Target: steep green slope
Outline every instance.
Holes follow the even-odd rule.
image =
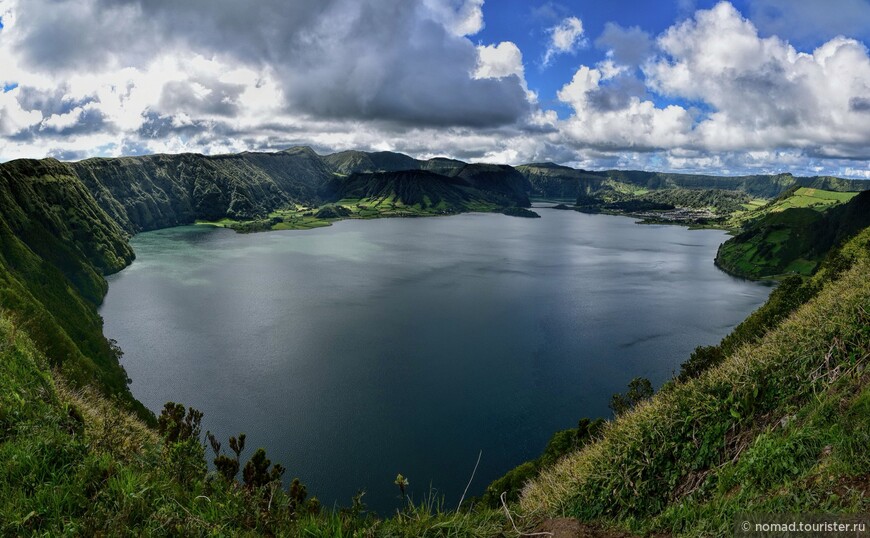
[[[138,510],[142,504],[149,503],[153,495],[135,498],[143,493],[141,484],[158,470],[152,463],[154,457],[141,460],[143,444],[156,445],[156,436],[153,432],[114,403],[99,397],[90,389],[71,391],[64,379],[53,377],[49,369],[51,363],[28,336],[28,331],[6,312],[0,311],[0,414],[0,509],[0,536],[44,535],[93,535],[99,530],[117,535],[131,533],[128,527],[117,522]],[[129,469],[133,462],[139,462],[139,472],[133,475]],[[154,485],[165,486],[153,480]]]
[[[322,198],[334,201],[347,200],[354,201],[363,200],[366,205],[379,205],[388,204],[415,207],[423,211],[433,211],[437,213],[453,213],[472,210],[491,210],[498,207],[529,204],[523,193],[518,198],[510,189],[494,188],[483,181],[476,182],[483,188],[474,187],[471,182],[461,177],[450,177],[422,170],[407,170],[399,172],[382,172],[366,174],[359,173],[346,177],[336,177],[325,185],[321,192]]]
[[[198,219],[217,220],[226,217],[243,220],[265,215],[273,210],[291,202],[317,203],[317,188],[332,175],[331,171],[310,148],[300,147],[277,153],[249,153],[210,157],[192,154],[131,157],[112,159],[90,159],[69,165],[81,179],[107,213],[128,231],[135,232],[191,223]]]
[[[470,164],[450,159],[438,158],[422,161],[399,153],[347,151],[321,157],[308,147],[297,147],[275,153],[244,153],[232,155],[207,156],[191,154],[95,159],[54,165],[66,167],[84,183],[102,209],[128,233],[190,223],[197,220],[216,221],[226,218],[235,221],[259,221],[251,229],[265,229],[275,210],[303,206],[316,206],[335,199],[321,197],[334,177],[362,173],[421,170],[464,179],[471,187],[509,199],[511,205],[528,206],[528,195],[575,200],[584,199],[635,206],[639,196],[646,203],[684,207],[713,207],[717,216],[725,206],[733,210],[747,196],[770,198],[795,185],[838,190],[855,190],[865,187],[867,183],[829,178],[796,178],[789,175],[771,176],[722,177],[611,170],[595,172],[574,169],[549,163],[524,165],[516,168],[504,165]],[[7,163],[1,165],[15,175],[15,168]],[[702,189],[719,189],[714,196]],[[743,193],[729,196],[726,191]]]
[[[601,188],[606,180],[632,185],[643,190],[653,190],[679,188],[692,189],[713,189],[742,192],[754,198],[772,198],[794,186],[798,186],[835,191],[861,191],[868,187],[866,182],[829,177],[795,177],[790,174],[737,176],[733,177],[621,170],[591,171],[580,170],[548,163],[533,163],[515,167],[530,181],[532,196],[570,200],[582,195],[593,194]]]
[[[642,199],[660,203],[670,204],[677,207],[697,209],[708,209],[718,215],[728,215],[743,210],[745,206],[751,202],[751,196],[741,191],[733,191],[718,189],[691,189],[677,187],[651,191],[642,196]]]
[[[852,199],[859,192],[847,192],[831,191],[806,187],[802,187],[795,185],[764,203],[760,203],[759,199],[754,200],[747,204],[743,211],[734,212],[727,223],[728,228],[739,229],[745,228],[753,222],[758,221],[769,214],[792,208],[810,208],[819,211],[823,211],[840,204],[845,203]]]
[[[393,172],[412,170],[425,170],[443,175],[453,176],[468,163],[452,159],[438,157],[423,161],[400,153],[386,151],[376,152],[368,152],[353,150],[349,150],[324,156],[323,160],[335,174],[348,175],[356,173]]]
[[[719,364],[685,381],[667,384],[659,394],[606,426],[599,440],[566,457],[526,485],[520,504],[525,516],[533,520],[556,516],[569,516],[638,532],[667,532],[685,536],[731,535],[737,513],[866,512],[870,507],[870,377],[866,374],[870,355],[870,278],[870,232],[864,231],[838,252],[839,262],[817,278],[821,290],[803,306],[756,342],[743,343]]]
[[[53,160],[38,161],[17,161],[0,167],[0,305],[17,325],[31,336],[41,350],[51,357],[51,364],[80,386],[96,385],[109,394],[117,394],[128,404],[145,411],[128,393],[126,374],[118,363],[118,351],[102,334],[102,321],[96,310],[108,287],[102,275],[120,270],[133,259],[133,254],[122,231],[97,204],[75,175],[71,174],[69,168]]]
[[[551,199],[575,201],[580,195],[592,196],[600,189],[607,178],[599,174],[550,163],[534,163],[517,166],[516,170],[525,176],[529,183],[531,196],[540,197]]]
[[[421,162],[421,169],[444,175],[451,176],[457,175],[467,163],[458,160],[438,157]]]
[[[522,207],[531,207],[528,197],[529,184],[522,174],[510,166],[504,165],[496,165],[476,163],[464,166],[457,172],[455,177],[463,179],[472,187],[479,190],[499,195],[513,204]]]
[[[404,154],[384,151],[380,152],[368,152],[349,150],[324,156],[323,160],[336,174],[349,175],[355,173],[366,173],[399,171],[421,169],[422,162]]]
[[[716,256],[716,265],[733,274],[750,278],[762,278],[794,273],[808,275],[814,271],[818,263],[834,245],[848,238],[870,224],[870,191],[865,191],[853,197],[846,204],[815,207],[803,206],[803,199],[792,203],[788,197],[777,201],[774,206],[780,205],[787,208],[773,211],[761,210],[763,217],[748,224],[744,231],[722,244]]]
[[[324,156],[323,159],[333,172],[342,175],[349,175],[354,173],[378,171],[371,159],[368,153],[361,151],[349,150]]]

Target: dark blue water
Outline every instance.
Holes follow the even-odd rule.
[[[484,454],[469,494],[479,494],[487,483],[512,467],[539,454],[553,431],[575,426],[580,417],[609,416],[608,399],[636,376],[647,376],[657,386],[670,377],[695,346],[715,343],[765,300],[771,288],[727,276],[712,265],[716,248],[727,236],[721,231],[638,225],[628,218],[539,209],[541,220],[477,213],[443,218],[342,221],[329,228],[244,235],[207,227],[184,227],[140,234],[132,241],[138,260],[112,278],[102,311],[106,335],[120,342],[134,395],[156,413],[170,399],[205,411],[205,426],[223,438],[246,431],[249,457],[258,445],[289,470],[285,478],[300,477],[325,504],[349,505],[352,494],[365,487],[368,506],[386,512],[398,506],[395,474],[405,474],[417,499],[433,487],[451,505],[458,501],[481,449]]]

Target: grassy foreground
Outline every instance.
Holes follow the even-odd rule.
[[[687,536],[731,536],[735,518],[740,513],[797,513],[818,512],[857,513],[870,511],[870,369],[870,278],[870,231],[865,230],[831,258],[831,264],[813,278],[821,288],[813,298],[757,342],[741,345],[720,364],[689,380],[669,382],[656,396],[605,426],[599,440],[564,458],[527,484],[519,501],[523,514],[532,520],[563,515],[637,533],[664,532]]]

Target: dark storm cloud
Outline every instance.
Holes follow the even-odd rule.
[[[430,18],[421,3],[404,0],[301,0],[297,1],[265,0],[253,4],[227,0],[88,0],[29,0],[21,12],[17,26],[25,32],[17,47],[31,65],[49,71],[101,70],[105,67],[143,66],[160,52],[171,51],[182,54],[187,50],[211,56],[233,58],[255,68],[271,67],[280,79],[289,110],[299,113],[339,119],[371,119],[438,126],[449,125],[487,126],[513,123],[530,110],[518,77],[472,80],[478,57],[474,42],[454,34]],[[225,99],[212,104],[198,103],[182,88],[171,88],[166,96],[166,105],[215,107],[207,113],[233,114]]]
[[[611,51],[613,60],[618,63],[635,67],[641,64],[653,54],[653,41],[651,35],[637,27],[625,28],[615,23],[608,22],[600,36],[596,39],[595,44],[598,48]]]
[[[123,65],[136,66],[148,60],[156,50],[187,45],[206,51],[229,53],[249,62],[268,62],[279,59],[278,54],[301,29],[311,25],[318,14],[336,1],[332,0],[308,0],[289,2],[277,0],[263,0],[255,4],[226,0],[75,0],[29,0],[17,11],[18,27],[28,29],[19,46],[20,52],[34,65],[55,69],[90,69],[102,67],[114,60]]]
[[[248,131],[241,131],[233,127],[227,121],[219,120],[192,120],[185,118],[181,121],[176,117],[149,112],[144,115],[146,119],[137,133],[142,140],[157,139],[166,139],[174,137],[181,137],[191,140],[195,139],[207,143],[248,135]]]
[[[870,149],[865,143],[847,144],[842,143],[835,146],[815,146],[807,149],[803,152],[807,157],[825,160],[834,159],[838,159],[852,163],[858,168],[867,168],[867,162],[870,161]]]
[[[311,31],[306,35],[319,45],[315,61],[296,62],[295,68],[285,70],[285,90],[290,101],[298,108],[331,118],[384,119],[413,124],[485,126],[511,123],[529,111],[525,93],[517,76],[498,79],[472,79],[469,75],[477,66],[477,51],[470,41],[450,35],[441,25],[429,20],[415,18],[413,9],[404,7],[393,13],[394,17],[404,18],[404,22],[394,27],[382,18],[384,14],[370,8],[360,10],[359,17],[339,38],[327,32]]]
[[[136,27],[132,27],[139,12],[134,5],[120,5],[105,9],[100,8],[93,2],[78,2],[70,0],[29,0],[16,10],[18,40],[17,49],[28,65],[52,71],[73,71],[107,67],[116,59],[120,57],[131,64],[145,60],[159,41],[154,22],[146,21]]]
[[[98,133],[107,133],[116,130],[113,126],[107,123],[104,115],[101,111],[93,109],[84,109],[75,124],[58,129],[43,129],[40,135],[43,136],[48,135],[51,137],[64,138],[79,135]]]
[[[162,116],[154,112],[149,112],[145,114],[145,120],[138,131],[138,135],[143,139],[163,139],[173,136],[184,136],[191,137],[208,128],[204,121],[196,121],[185,124],[179,124],[175,122],[171,116]]]
[[[95,100],[91,97],[80,99],[70,99],[67,97],[68,91],[68,87],[62,86],[48,90],[38,89],[26,86],[22,86],[19,90],[18,99],[19,103],[24,110],[40,110],[45,117],[57,114],[64,114],[69,112],[77,107],[83,106]]]
[[[195,80],[171,81],[164,85],[158,105],[159,111],[170,114],[178,113],[215,115],[229,117],[233,116],[240,110],[237,101],[241,93],[245,90],[245,86],[241,85],[224,83],[217,80]],[[195,88],[193,84],[199,84],[207,90],[204,95]]]
[[[13,135],[6,137],[10,140],[20,142],[34,141],[38,139],[55,140],[63,140],[71,136],[115,132],[116,128],[107,122],[102,112],[92,109],[85,109],[81,113],[76,122],[70,125],[59,128],[46,127],[42,124],[37,124],[21,130]]]
[[[870,112],[870,98],[858,97],[853,97],[849,103],[849,110],[856,112]]]

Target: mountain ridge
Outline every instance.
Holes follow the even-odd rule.
[[[772,198],[795,186],[800,186],[840,191],[858,191],[870,188],[870,182],[822,176],[800,177],[789,174],[737,176],[721,176],[621,170],[589,171],[551,163],[532,163],[515,166],[481,163],[469,163],[443,157],[421,160],[396,152],[368,152],[352,150],[319,156],[310,146],[295,146],[276,152],[248,152],[218,155],[186,153],[87,159],[75,162],[47,161],[65,168],[82,181],[97,202],[128,234],[203,220],[212,221],[223,219],[250,220],[266,217],[270,212],[291,204],[311,206],[338,201],[336,192],[324,187],[334,183],[335,177],[363,173],[425,171],[448,177],[462,177],[475,189],[492,194],[496,204],[528,207],[530,197],[575,200],[582,196],[594,198],[603,189],[609,192],[614,186],[642,191],[673,188],[730,190],[744,192],[754,197]],[[14,168],[16,160],[0,164],[0,169]]]

